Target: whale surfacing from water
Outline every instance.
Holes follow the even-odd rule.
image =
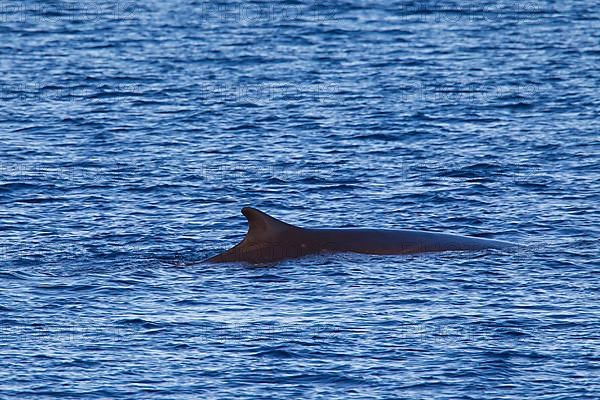
[[[410,254],[428,252],[493,249],[503,249],[516,244],[503,241],[432,232],[411,230],[353,229],[314,229],[297,227],[274,218],[254,208],[246,207],[242,209],[242,214],[247,218],[249,227],[246,235],[242,241],[231,249],[206,260],[206,262],[219,263],[244,262],[256,264],[277,262],[286,259],[300,257],[311,254],[334,252],[349,252],[380,255]]]

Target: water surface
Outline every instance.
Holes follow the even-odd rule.
[[[501,398],[594,399],[599,397],[599,207],[600,12],[591,2],[449,2],[299,1],[242,3],[189,1],[9,3],[0,10],[0,230],[0,398],[88,398],[191,399],[204,398]],[[204,265],[200,261],[238,242],[247,228],[239,209],[251,205],[293,224],[312,226],[424,229],[515,241],[524,245],[517,250],[388,257],[345,254],[308,257],[267,267]]]

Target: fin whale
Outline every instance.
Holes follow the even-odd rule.
[[[414,230],[352,229],[302,228],[281,221],[251,207],[244,207],[241,212],[248,219],[248,231],[243,240],[232,248],[204,261],[213,263],[244,262],[255,264],[277,262],[285,259],[301,257],[305,255],[328,252],[351,252],[367,254],[387,255],[466,250],[501,249],[516,245],[510,242],[449,234]]]

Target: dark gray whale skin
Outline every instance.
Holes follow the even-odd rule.
[[[245,238],[234,247],[204,261],[212,263],[225,263],[244,262],[256,264],[277,262],[286,259],[300,257],[311,254],[331,252],[350,252],[381,255],[390,255],[448,251],[495,249],[502,249],[517,245],[509,242],[449,234],[411,230],[351,229],[315,229],[298,227],[278,220],[254,208],[244,207],[241,212],[248,219],[249,228]]]

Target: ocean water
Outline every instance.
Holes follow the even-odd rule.
[[[600,10],[593,1],[472,2],[398,1],[295,1],[290,2],[86,1],[3,2],[0,11],[0,398],[37,399],[359,398],[462,399],[596,399],[600,397],[600,271],[598,263],[600,231]],[[236,244],[246,232],[243,206],[254,206],[290,223],[311,226],[426,229],[514,241],[522,245],[509,251],[457,252],[408,256],[320,255],[264,266],[203,264],[202,260]]]

